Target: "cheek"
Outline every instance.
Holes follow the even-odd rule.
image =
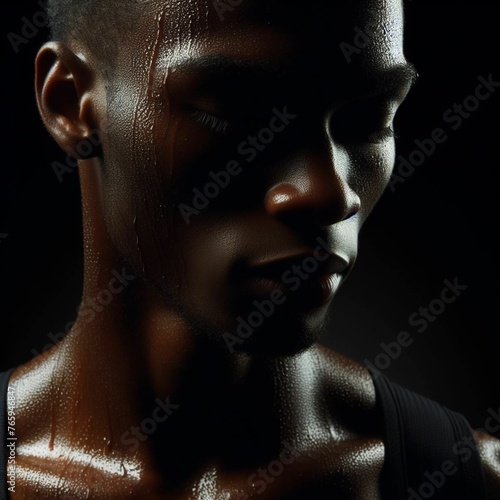
[[[179,291],[179,299],[190,309],[199,311],[208,317],[221,317],[234,300],[230,279],[234,264],[242,254],[245,247],[250,246],[250,242],[245,239],[247,225],[244,217],[240,217],[236,220],[229,216],[223,217],[204,214],[193,218],[188,226],[181,219],[176,225],[177,243],[182,254],[183,262],[182,272],[184,285]]]
[[[353,188],[357,193],[361,200],[362,208],[361,212],[362,220],[366,219],[385,190],[390,180],[395,160],[395,146],[394,141],[388,141],[384,144],[370,147],[369,150],[357,152],[351,156],[352,165],[354,165],[351,183]]]
[[[109,232],[115,245],[139,273],[149,274],[158,272],[154,269],[158,262],[163,262],[168,254],[173,232],[172,217],[169,213],[169,204],[168,187],[172,168],[171,155],[175,152],[170,146],[174,141],[176,128],[169,109],[165,104],[152,101],[140,89],[140,85],[118,80],[110,91],[113,96],[108,105],[108,132],[104,153],[105,161],[101,177],[105,217]]]
[[[179,208],[180,202],[191,201],[194,187],[204,187],[200,182],[206,177],[200,174],[214,166],[214,155],[206,153],[214,147],[209,135],[186,114],[171,106],[169,99],[148,99],[121,83],[112,103],[105,172],[103,176],[106,222],[115,245],[139,274],[151,281],[160,284],[194,305],[216,299],[220,303],[225,293],[222,282],[229,272],[230,257],[236,253],[235,242],[241,240],[237,223],[206,215],[192,216],[188,225]]]

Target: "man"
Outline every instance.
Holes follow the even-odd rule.
[[[390,489],[381,487],[384,468],[391,458],[388,428],[381,423],[375,374],[316,343],[323,330],[333,296],[354,265],[359,230],[388,183],[394,161],[393,118],[416,76],[403,54],[401,2],[395,1],[294,4],[278,0],[233,2],[155,0],[151,1],[49,1],[54,40],[42,47],[37,58],[36,90],[40,113],[47,128],[65,152],[79,158],[84,217],[85,261],[84,291],[79,315],[68,337],[49,352],[11,373],[8,390],[16,401],[16,481],[11,496],[57,498],[346,498],[367,499],[386,498]],[[482,432],[474,432],[473,453],[480,457],[490,499],[500,496],[500,443]],[[428,469],[438,495],[463,477],[480,486],[481,477]],[[428,490],[411,488],[409,479],[404,494],[423,497]]]

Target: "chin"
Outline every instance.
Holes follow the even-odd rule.
[[[235,345],[235,352],[249,356],[266,357],[274,358],[283,357],[292,357],[304,352],[311,348],[318,340],[318,338],[303,338],[305,337],[296,338],[278,339],[253,339],[239,346],[239,348]]]
[[[328,317],[323,311],[306,312],[299,313],[295,310],[295,314],[277,315],[258,328],[247,330],[243,329],[240,322],[239,328],[234,328],[225,332],[213,335],[223,348],[229,352],[250,355],[274,357],[293,356],[306,351],[319,341],[325,331]]]
[[[255,308],[247,301],[238,304],[239,307],[228,307],[221,317],[214,316],[208,317],[200,311],[184,306],[181,301],[173,299],[174,294],[167,294],[164,288],[161,293],[165,298],[169,295],[170,306],[174,306],[178,313],[190,327],[194,336],[203,343],[207,341],[206,348],[214,348],[222,354],[237,354],[265,356],[272,357],[293,356],[305,351],[318,342],[325,331],[329,318],[330,302],[319,307],[308,307],[291,301],[285,305],[275,309],[272,315],[256,314]]]

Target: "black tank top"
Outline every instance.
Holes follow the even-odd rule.
[[[374,382],[377,396],[376,412],[384,431],[385,459],[381,477],[380,488],[382,500],[486,500],[485,481],[477,447],[469,445],[474,441],[471,427],[463,416],[392,382],[382,374],[368,368]],[[9,378],[13,370],[0,373],[0,441],[2,448],[0,455],[0,500],[8,499],[6,462],[7,426],[7,388]]]
[[[14,370],[12,369],[2,373],[0,373],[0,444],[1,448],[0,455],[0,500],[7,499],[8,490],[7,479],[7,473],[6,469],[7,463],[7,453],[9,449],[7,446],[10,442],[6,439],[8,438],[7,431],[7,393],[9,377]]]
[[[391,381],[382,374],[368,367],[375,385],[376,393],[377,416],[381,418],[384,431],[385,459],[381,477],[381,490],[383,500],[486,500],[486,490],[483,470],[473,433],[465,417],[442,406]]]

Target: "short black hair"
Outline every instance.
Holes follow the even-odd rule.
[[[72,40],[77,40],[82,42],[96,55],[98,60],[104,63],[103,67],[109,68],[113,67],[113,63],[116,57],[119,41],[130,31],[135,18],[134,14],[138,14],[140,7],[152,0],[48,0],[47,11],[49,19],[50,35],[51,39],[68,43]]]
[[[69,0],[48,0],[48,7],[49,25],[51,33],[51,38],[55,40],[68,40],[76,31],[80,32],[82,25],[91,12],[95,10],[98,0],[83,0],[79,1]]]

